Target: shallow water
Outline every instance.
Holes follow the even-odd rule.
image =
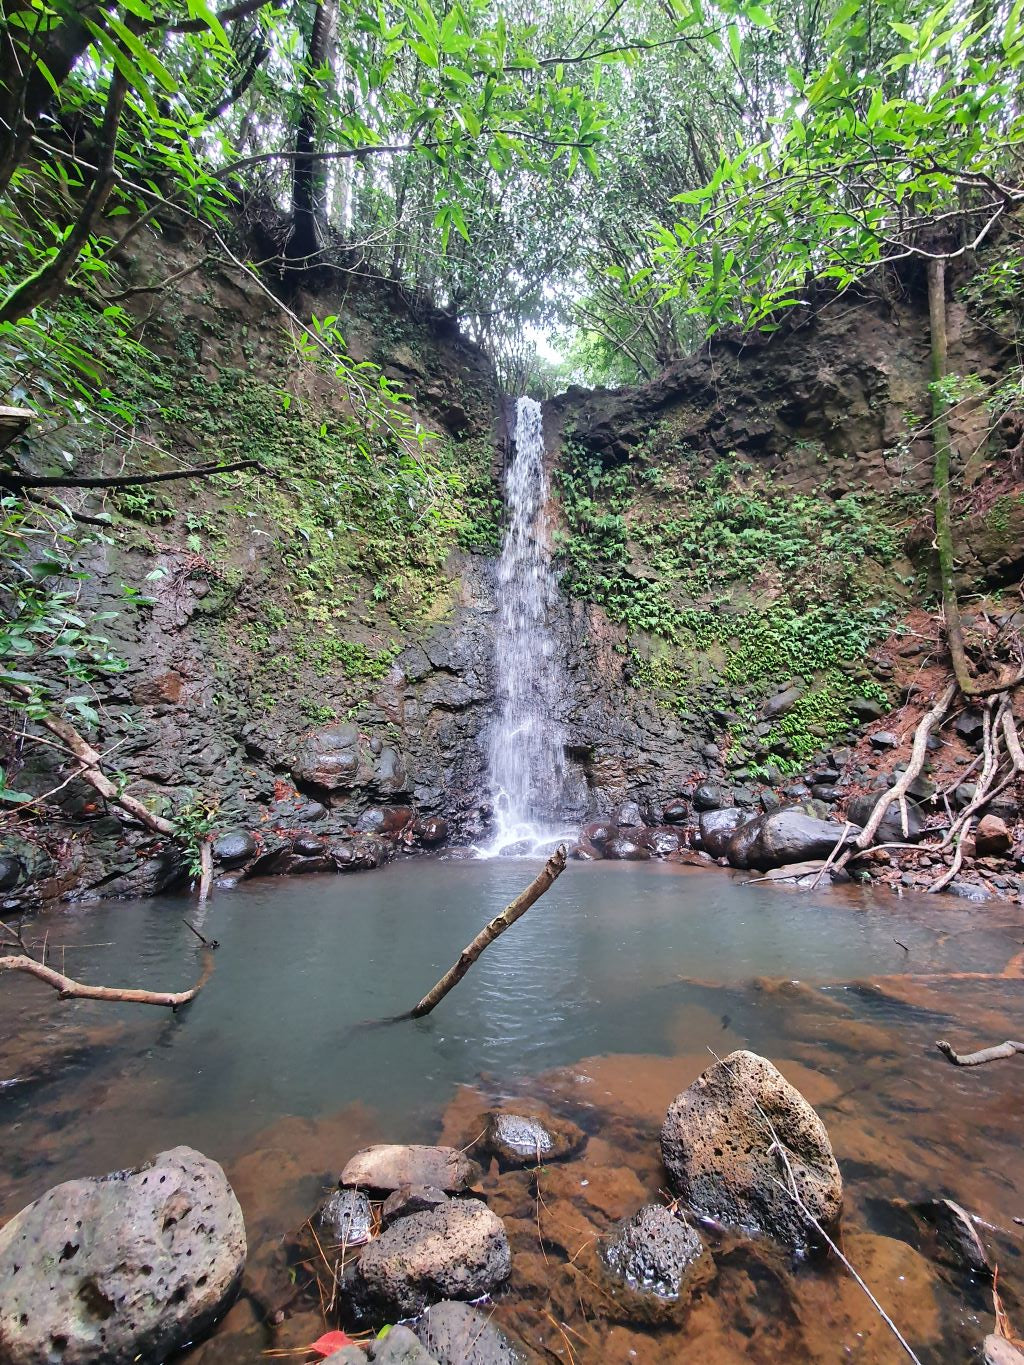
[[[876,1239],[861,1254],[900,1290],[890,1237],[919,1241],[895,1201],[948,1193],[994,1224],[1004,1297],[1014,1306],[1024,1167],[1019,1141],[1024,1059],[964,1071],[948,1066],[932,1045],[945,1035],[962,1051],[1019,1034],[1020,979],[1013,960],[1024,938],[1021,908],[848,891],[806,895],[667,864],[572,864],[546,896],[488,951],[429,1020],[373,1027],[360,1025],[410,1008],[486,921],[522,888],[535,868],[522,860],[448,862],[420,859],[362,876],[258,880],[214,897],[200,927],[220,942],[214,976],[196,1002],[176,1016],[145,1008],[60,1001],[29,978],[5,978],[0,999],[0,1120],[4,1125],[0,1216],[6,1217],[57,1180],[127,1165],[178,1142],[193,1145],[226,1164],[244,1205],[255,1274],[272,1273],[272,1246],[298,1225],[351,1152],[368,1141],[449,1139],[468,1145],[481,1110],[505,1096],[539,1098],[582,1122],[592,1136],[572,1188],[553,1192],[596,1234],[658,1191],[657,1131],[668,1101],[717,1055],[746,1045],[772,1058],[820,1110],[847,1181],[846,1235]],[[536,1346],[552,1307],[579,1359],[673,1360],[688,1341],[716,1359],[899,1360],[894,1342],[860,1320],[837,1276],[778,1271],[780,1288],[743,1306],[741,1284],[765,1281],[726,1248],[719,1282],[679,1335],[649,1337],[605,1322],[557,1287],[572,1251],[515,1224],[519,1205],[534,1197],[506,1176],[487,1191],[514,1229],[514,1280],[498,1316]],[[181,919],[196,908],[181,898],[50,911],[33,922],[32,934],[48,936],[50,960],[81,980],[172,989],[187,985],[197,970],[196,941]],[[948,1270],[929,1272],[905,1311],[919,1316],[921,1360],[957,1360],[991,1328],[991,1298]],[[254,1360],[268,1340],[236,1311],[222,1335],[220,1361]],[[598,1187],[614,1171],[618,1183],[597,1213],[579,1192]],[[285,1347],[309,1340],[302,1322],[274,1339]],[[570,1360],[564,1340],[551,1329],[545,1351]],[[553,1250],[558,1273],[531,1264]]]

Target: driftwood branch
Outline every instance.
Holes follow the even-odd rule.
[[[560,846],[530,884],[498,915],[491,920],[463,951],[458,959],[448,971],[409,1013],[398,1018],[418,1018],[429,1014],[466,974],[485,949],[528,910],[550,887],[566,867],[567,851],[565,846]]]
[[[168,1007],[173,1011],[193,1000],[204,987],[212,974],[214,962],[211,948],[204,947],[201,973],[195,985],[188,990],[177,992],[95,986],[78,982],[30,957],[22,955],[0,956],[0,970],[24,972],[35,977],[56,990],[61,999],[87,999]]]
[[[1003,1043],[966,1054],[957,1053],[946,1040],[938,1040],[935,1045],[947,1058],[955,1066],[973,1066],[1011,1057],[1019,1053],[1024,1053],[1024,1043],[1009,1040]]]

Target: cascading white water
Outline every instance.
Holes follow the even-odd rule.
[[[559,600],[544,523],[544,510],[548,491],[544,460],[541,403],[522,396],[517,403],[514,453],[506,477],[506,495],[509,517],[497,571],[496,718],[491,734],[489,770],[495,809],[495,833],[490,845],[479,851],[485,856],[538,852],[564,835],[551,824],[565,776],[563,731],[556,714],[564,683],[555,644],[549,629],[549,613]]]

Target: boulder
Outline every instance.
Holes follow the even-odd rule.
[[[362,1253],[352,1274],[352,1294],[355,1305],[367,1315],[410,1316],[443,1299],[475,1299],[494,1290],[507,1279],[511,1268],[510,1250],[503,1222],[479,1199],[458,1199],[431,1210],[410,1214],[392,1223]]]
[[[429,1307],[413,1326],[416,1335],[439,1365],[523,1365],[526,1358],[493,1321],[491,1315],[480,1311],[463,1302],[446,1300]]]
[[[360,1191],[352,1189],[337,1189],[325,1199],[316,1212],[315,1221],[321,1241],[328,1240],[331,1245],[357,1246],[365,1244],[372,1235],[372,1218],[369,1201]]]
[[[650,852],[635,839],[621,835],[607,841],[603,848],[603,856],[608,859],[638,861],[650,859]]]
[[[992,897],[985,887],[979,884],[960,879],[953,879],[944,889],[946,894],[975,903],[981,903],[989,901]]]
[[[617,809],[614,816],[614,823],[620,828],[640,828],[645,823],[637,801],[628,801],[620,805]]]
[[[690,817],[690,808],[688,803],[680,797],[668,802],[665,806],[663,812],[663,819],[665,823],[671,825],[686,824]]]
[[[710,856],[717,858],[726,856],[729,842],[736,830],[751,819],[750,813],[736,808],[702,811],[699,818],[699,829],[702,847]]]
[[[14,855],[0,854],[0,891],[12,890],[24,876],[24,866],[19,858]]]
[[[787,714],[804,695],[804,689],[800,686],[794,686],[776,694],[767,701],[763,709],[764,716],[770,720]]]
[[[1011,849],[1012,839],[1005,821],[999,816],[987,813],[979,822],[975,831],[975,845],[978,856],[988,857],[1005,855]]]
[[[616,836],[616,826],[611,821],[597,821],[585,826],[584,834],[588,842],[600,848],[609,840]]]
[[[849,708],[858,721],[865,723],[880,719],[884,713],[882,705],[876,700],[863,697],[855,697],[850,703]]]
[[[355,786],[359,766],[359,728],[352,724],[343,724],[324,728],[306,738],[299,747],[292,769],[292,777],[299,782],[305,782],[330,791]]]
[[[58,1184],[8,1222],[0,1233],[0,1358],[8,1365],[40,1365],[51,1360],[66,1365],[126,1365],[138,1361],[161,1361],[208,1331],[233,1298],[245,1267],[246,1243],[242,1212],[220,1165],[185,1146],[170,1149],[137,1168]]]
[[[764,880],[778,883],[794,885],[803,889],[821,889],[835,883],[849,883],[851,878],[844,868],[837,868],[834,863],[821,875],[825,860],[820,859],[801,863],[791,864],[770,870],[764,874]]]
[[[413,821],[413,812],[408,806],[381,807],[369,807],[360,815],[356,823],[357,831],[391,837],[402,834]]]
[[[895,802],[890,806],[876,836],[876,842],[884,843],[905,841],[916,842],[925,830],[925,818],[919,806],[909,798],[906,803],[907,811],[907,834],[904,835],[900,807]],[[853,797],[847,803],[847,819],[861,828],[867,824],[880,793],[876,792]]]
[[[435,847],[444,843],[448,836],[448,824],[441,816],[417,820],[414,825],[414,836],[419,843],[425,847]]]
[[[255,837],[244,831],[232,831],[221,835],[213,842],[212,851],[215,861],[226,868],[240,866],[256,856],[258,847]]]
[[[639,843],[655,856],[663,856],[678,851],[683,841],[682,831],[677,828],[665,826],[645,829],[639,836]]]
[[[723,795],[720,788],[712,784],[703,783],[696,788],[693,798],[693,807],[698,811],[706,811],[720,808],[723,804]]]
[[[608,1267],[635,1291],[673,1300],[679,1299],[691,1274],[705,1254],[703,1245],[695,1230],[661,1203],[646,1206],[618,1226],[604,1250],[604,1259]]]
[[[714,1064],[672,1102],[661,1131],[662,1156],[674,1190],[696,1214],[755,1233],[764,1233],[801,1253],[808,1247],[810,1229],[793,1199],[779,1184],[783,1173],[776,1144],[781,1144],[802,1203],[826,1230],[836,1225],[842,1206],[842,1179],[824,1126],[812,1107],[767,1059],[748,1051],[737,1051]]]
[[[397,1190],[406,1185],[434,1187],[448,1193],[460,1193],[477,1183],[482,1174],[478,1164],[459,1151],[450,1147],[407,1144],[381,1144],[358,1151],[345,1166],[339,1181],[341,1186],[384,1192]]]
[[[485,1148],[503,1164],[516,1167],[535,1166],[573,1154],[583,1146],[585,1139],[583,1131],[570,1121],[548,1115],[541,1116],[504,1112],[493,1112],[489,1116],[487,1129],[483,1140]]]
[[[978,707],[970,707],[961,712],[954,724],[954,729],[967,744],[975,744],[983,738],[984,730],[984,714]]]
[[[736,830],[729,841],[726,854],[731,865],[738,868],[762,870],[827,857],[844,835],[844,825],[818,819],[795,807],[789,807],[758,817]],[[847,839],[852,839],[857,831],[847,831]]]
[[[899,739],[893,732],[885,731],[878,731],[869,736],[870,744],[877,750],[885,750],[897,748],[899,744]]]

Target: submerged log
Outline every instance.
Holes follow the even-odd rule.
[[[1009,1040],[1001,1044],[992,1046],[967,1054],[958,1054],[946,1040],[938,1040],[935,1045],[955,1066],[973,1066],[1011,1057],[1019,1053],[1024,1053],[1024,1043]]]
[[[11,955],[0,957],[0,970],[24,972],[35,977],[56,990],[61,999],[91,999],[111,1002],[134,1003],[167,1007],[173,1011],[195,999],[211,976],[214,963],[211,947],[207,946],[202,949],[202,971],[195,985],[188,990],[177,992],[95,986],[81,983],[30,957],[22,955]]]
[[[456,962],[412,1010],[397,1019],[418,1018],[430,1013],[466,974],[485,949],[530,908],[550,887],[566,866],[567,848],[563,845],[550,857],[541,871],[525,889],[498,915],[491,920],[462,952]]]

